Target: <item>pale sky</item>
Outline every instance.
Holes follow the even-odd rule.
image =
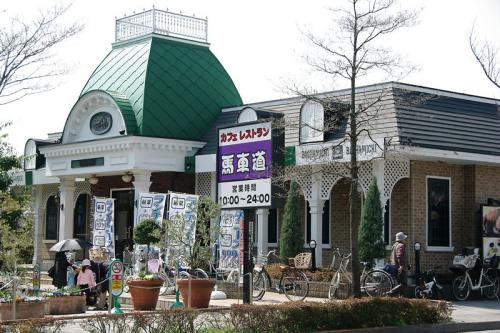
[[[208,18],[208,33],[211,50],[219,59],[234,81],[245,103],[288,97],[282,90],[283,83],[292,80],[296,82],[310,82],[318,88],[337,89],[349,87],[347,81],[338,81],[333,84],[326,80],[321,81],[311,74],[302,57],[312,51],[301,34],[301,30],[326,31],[332,24],[332,13],[325,8],[342,5],[345,0],[256,0],[252,1],[230,0],[172,0],[168,1],[116,0],[75,0],[72,8],[67,14],[66,20],[76,20],[85,24],[85,30],[53,51],[57,59],[69,65],[72,72],[57,80],[60,84],[54,90],[37,95],[0,107],[0,122],[13,122],[8,130],[9,140],[19,154],[23,152],[27,138],[46,138],[47,133],[62,131],[66,118],[90,75],[110,50],[114,37],[114,22],[116,17],[154,7]],[[468,34],[474,22],[480,37],[491,41],[500,46],[500,0],[400,0],[400,5],[409,9],[422,8],[417,26],[400,31],[386,42],[388,46],[420,69],[400,81],[407,83],[500,99],[500,91],[488,81],[473,58],[468,45]],[[0,5],[0,19],[5,21],[8,16],[19,15],[29,17],[34,9],[55,4],[53,0],[36,1],[32,0],[1,0]],[[368,78],[364,83],[376,83],[377,78]]]

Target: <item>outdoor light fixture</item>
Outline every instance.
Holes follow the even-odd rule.
[[[99,177],[98,179],[95,175],[91,175],[91,176],[88,180],[91,185],[96,185],[99,181]]]
[[[131,174],[127,172],[126,174],[121,176],[122,181],[126,183],[127,183],[131,182],[132,178],[132,175]]]
[[[415,251],[420,251],[421,249],[421,244],[420,242],[416,242],[415,241],[414,246]]]
[[[314,240],[310,240],[309,245],[309,246],[311,249],[315,249],[317,245],[317,242]]]

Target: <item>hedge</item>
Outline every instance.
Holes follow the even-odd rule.
[[[229,309],[211,309],[202,311],[190,309],[169,310],[143,313],[129,313],[122,315],[98,315],[81,319],[80,325],[85,331],[99,333],[118,332],[122,333],[151,332],[160,333],[164,332],[181,333],[221,333],[244,332],[260,333],[283,332],[290,333],[310,331],[378,327],[383,326],[401,326],[417,324],[430,324],[446,322],[450,320],[451,309],[448,303],[423,300],[396,298],[366,298],[342,301],[314,302],[290,302],[277,305],[234,305]],[[61,329],[65,322],[51,319],[20,323],[9,327],[10,332],[22,333],[47,332],[56,332]],[[0,332],[4,331],[0,325]]]

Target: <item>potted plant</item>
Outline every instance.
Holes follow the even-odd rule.
[[[162,286],[163,282],[156,274],[151,274],[148,272],[147,257],[149,253],[150,245],[158,243],[161,238],[161,227],[152,219],[145,219],[136,225],[134,229],[134,243],[140,245],[147,245],[146,264],[143,271],[139,272],[138,275],[127,281],[131,295],[134,308],[134,310],[155,310],[161,286]]]
[[[217,218],[220,211],[219,205],[207,196],[199,197],[196,206],[192,209],[197,214],[190,214],[178,215],[164,222],[167,242],[169,248],[168,257],[169,262],[192,271],[197,268],[206,267],[211,259],[212,251],[211,246],[219,236],[218,227],[214,225],[211,226],[211,220]],[[184,304],[189,304],[195,308],[205,308],[209,305],[211,293],[215,284],[215,279],[210,279],[202,278],[191,275],[192,278],[177,279],[177,285],[183,297]],[[191,294],[188,292],[191,288]]]

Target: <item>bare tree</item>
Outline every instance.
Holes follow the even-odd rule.
[[[500,65],[497,58],[498,49],[495,45],[488,41],[486,41],[479,43],[474,33],[474,29],[472,29],[469,35],[469,42],[470,48],[477,62],[478,62],[487,78],[497,87],[500,88]]]
[[[71,5],[55,7],[38,12],[38,17],[28,23],[18,18],[11,18],[0,31],[0,105],[4,105],[18,100],[26,96],[46,91],[52,88],[54,84],[50,81],[51,77],[58,76],[65,73],[65,68],[51,61],[53,57],[52,51],[54,47],[81,31],[83,26],[77,23],[67,25],[59,23]]]
[[[314,99],[321,103],[325,109],[325,117],[330,112],[329,121],[325,121],[323,127],[314,130],[328,131],[338,127],[345,119],[347,128],[344,141],[350,144],[351,152],[356,152],[360,138],[369,138],[375,143],[371,135],[371,130],[380,110],[380,104],[389,94],[388,90],[383,90],[376,96],[362,96],[357,90],[358,78],[373,74],[378,72],[391,77],[398,76],[403,76],[413,69],[407,65],[389,49],[380,43],[384,37],[401,28],[414,25],[418,14],[414,11],[397,9],[395,0],[348,0],[349,8],[332,10],[335,20],[336,33],[322,36],[312,33],[305,33],[306,39],[313,45],[314,49],[319,51],[319,55],[307,56],[306,61],[315,70],[333,79],[344,79],[350,81],[350,90],[345,97],[333,97],[325,95],[305,93],[296,88],[291,90],[307,99]],[[353,297],[360,297],[360,272],[358,250],[359,203],[358,199],[359,173],[360,164],[356,153],[351,153],[347,168],[350,181],[350,239],[352,255]],[[340,106],[347,105],[347,109]]]

